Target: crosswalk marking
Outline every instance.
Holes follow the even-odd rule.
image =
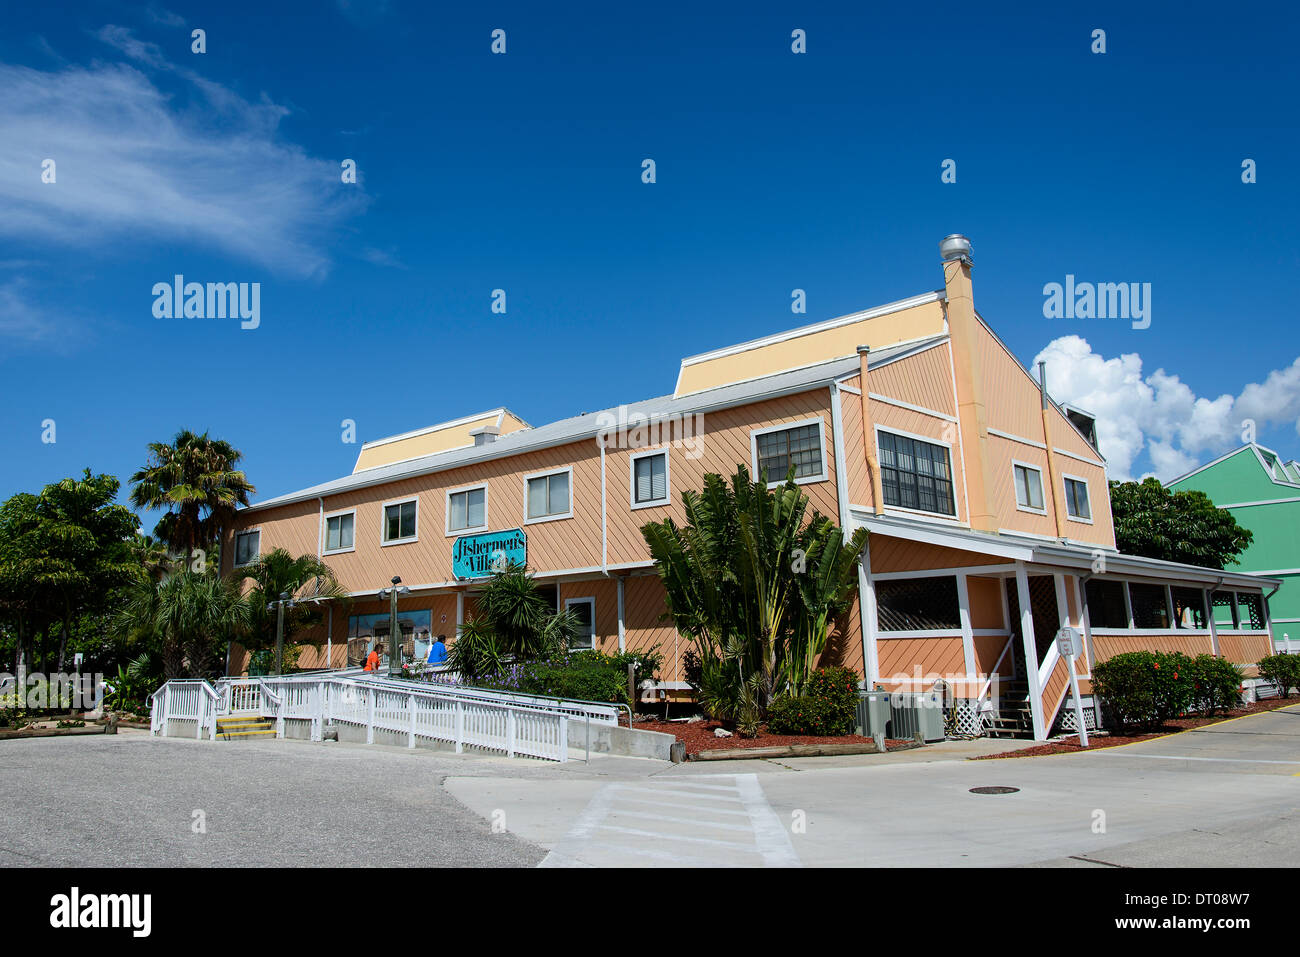
[[[599,788],[543,862],[542,867],[621,866],[800,866],[785,826],[767,802],[756,774],[712,775],[709,782],[680,780],[606,784]],[[681,852],[690,848],[697,849],[695,854]]]

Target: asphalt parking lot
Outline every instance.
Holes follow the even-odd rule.
[[[600,757],[565,765],[397,748],[268,740],[234,743],[151,738],[145,733],[6,741],[0,746],[0,862],[7,866],[684,866],[1289,866],[1300,851],[1300,707],[1291,707],[1141,744],[1083,754],[991,761],[964,761],[964,755],[989,751],[988,743],[952,744],[894,755],[672,765],[648,760]],[[992,785],[1018,789],[1001,795],[974,794],[972,788]]]

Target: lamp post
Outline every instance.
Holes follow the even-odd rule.
[[[391,580],[392,588],[379,590],[378,597],[382,600],[386,597],[390,599],[389,658],[389,678],[401,677],[401,636],[398,618],[398,598],[400,594],[409,594],[410,589],[401,585],[401,580],[399,576],[394,576]]]
[[[282,674],[283,662],[284,611],[286,607],[291,608],[295,606],[296,602],[292,600],[287,592],[281,592],[278,600],[271,602],[266,606],[268,611],[274,608],[277,612],[277,625],[274,667],[273,674],[278,677]]]

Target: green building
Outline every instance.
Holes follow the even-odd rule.
[[[1197,490],[1204,492],[1217,506],[1230,512],[1239,524],[1253,532],[1254,542],[1240,557],[1240,565],[1234,569],[1283,579],[1283,585],[1269,598],[1268,607],[1273,640],[1279,644],[1287,634],[1293,643],[1300,640],[1300,464],[1293,460],[1284,462],[1274,451],[1255,444],[1248,444],[1168,483],[1170,491]]]

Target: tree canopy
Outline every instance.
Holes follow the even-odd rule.
[[[1153,477],[1139,482],[1109,482],[1117,548],[1122,553],[1218,569],[1238,562],[1239,556],[1253,541],[1253,532],[1239,525],[1230,513],[1217,508],[1203,492],[1192,490],[1172,492]]]

